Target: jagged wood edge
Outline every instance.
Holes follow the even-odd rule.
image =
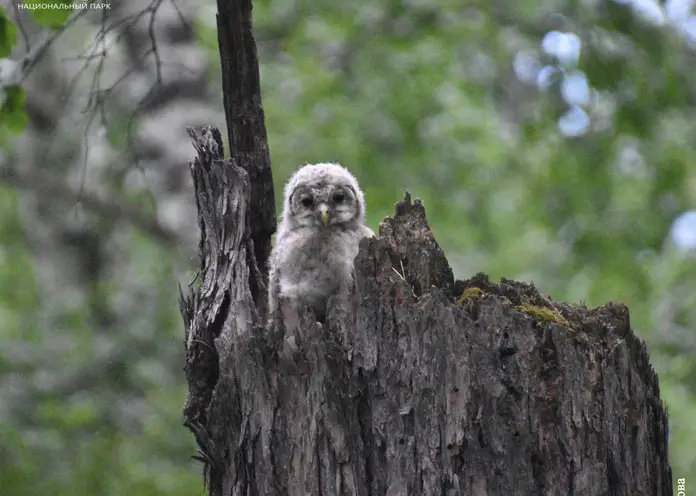
[[[223,472],[222,459],[210,441],[207,426],[207,412],[219,375],[219,359],[216,342],[229,320],[233,297],[248,302],[248,278],[238,276],[248,274],[246,255],[247,231],[242,219],[246,218],[250,185],[246,171],[231,161],[223,160],[223,147],[219,130],[208,125],[200,129],[187,128],[198,156],[189,164],[194,184],[199,226],[201,231],[199,247],[200,268],[196,277],[197,287],[192,284],[186,294],[180,289],[180,308],[184,320],[186,354],[185,371],[189,388],[184,414],[184,424],[193,432],[199,447],[196,458],[204,461],[206,481],[216,480]],[[253,310],[253,303],[247,307]]]
[[[276,228],[274,189],[261,97],[257,52],[251,28],[251,0],[218,0],[217,26],[222,70],[223,97],[230,147],[230,161],[224,161],[224,151],[219,129],[207,126],[199,130],[187,129],[199,156],[190,163],[194,183],[201,238],[199,246],[200,268],[198,275],[199,287],[190,289],[186,296],[180,287],[180,307],[186,330],[186,373],[189,391],[184,412],[184,424],[194,433],[199,449],[194,457],[204,463],[204,481],[208,486],[210,494],[217,494],[222,490],[221,479],[224,472],[223,457],[212,440],[208,426],[208,409],[213,398],[220,373],[220,362],[226,362],[233,337],[241,338],[244,333],[252,334],[261,315],[266,311],[267,262],[271,249],[271,238]]]

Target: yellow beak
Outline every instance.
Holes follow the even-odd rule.
[[[328,217],[328,212],[324,211],[321,211],[320,214],[321,221],[324,226],[328,226],[329,216]]]

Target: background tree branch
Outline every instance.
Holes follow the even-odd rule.
[[[183,242],[182,238],[176,233],[164,227],[153,217],[143,213],[139,210],[122,203],[114,202],[100,198],[81,189],[72,188],[62,180],[56,177],[52,177],[50,173],[37,169],[27,172],[23,172],[0,164],[0,181],[11,186],[31,191],[67,205],[81,205],[92,212],[104,218],[114,220],[121,219],[167,246],[180,246]]]

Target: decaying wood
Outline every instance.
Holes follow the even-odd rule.
[[[199,445],[196,457],[204,462],[206,480],[212,494],[220,494],[220,486],[227,468],[228,447],[217,444],[210,436],[210,405],[216,401],[216,389],[228,370],[219,366],[227,362],[232,340],[231,332],[244,337],[250,334],[266,308],[267,262],[271,249],[271,238],[276,228],[274,192],[259,81],[259,70],[256,47],[251,30],[251,0],[218,0],[217,26],[222,70],[223,96],[230,148],[230,159],[226,162],[219,130],[209,127],[198,130],[188,129],[198,155],[191,165],[196,197],[201,238],[199,247],[200,267],[197,287],[180,296],[180,306],[186,330],[186,374],[189,385],[189,392],[184,412],[184,423],[194,434]]]
[[[267,277],[266,264],[272,248],[271,238],[276,229],[276,219],[274,189],[261,95],[257,51],[252,32],[251,18],[252,0],[218,0],[217,22],[222,74],[223,98],[230,148],[231,160],[246,171],[253,186],[249,192],[249,206],[247,210],[246,227],[249,231],[250,255],[254,255],[255,263],[250,260],[250,266],[256,265],[262,268],[261,272],[252,274],[249,282],[253,298],[261,311],[265,311]]]
[[[234,162],[223,160],[223,148],[219,130],[207,126],[200,130],[188,129],[199,156],[190,164],[195,188],[201,238],[199,248],[201,267],[197,277],[198,287],[180,296],[180,305],[185,327],[186,362],[185,369],[189,387],[189,393],[184,411],[185,423],[195,434],[211,485],[219,485],[218,480],[224,469],[222,465],[223,450],[211,443],[207,431],[209,406],[220,375],[219,361],[224,352],[216,341],[224,329],[231,329],[230,319],[235,319],[234,330],[239,333],[246,333],[246,324],[253,325],[257,313],[249,287],[250,263],[254,259],[248,256],[249,239],[246,224],[250,185],[246,171]]]
[[[353,316],[334,304],[324,327],[302,314],[292,328],[276,333],[247,323],[250,311],[241,319],[231,314],[214,344],[220,355],[220,373],[208,406],[207,426],[214,453],[225,453],[211,494],[399,494],[579,494],[588,495],[671,494],[671,474],[667,459],[667,418],[659,397],[658,379],[650,366],[644,345],[631,330],[626,307],[614,303],[595,309],[553,302],[530,285],[504,280],[495,285],[482,275],[454,283],[450,269],[426,222],[423,205],[408,198],[398,204],[396,215],[380,225],[380,238],[363,241],[356,263],[356,291],[360,303]]]
[[[248,0],[219,1],[220,41],[224,57],[236,59],[239,85],[234,93],[225,82],[232,148],[230,161],[224,161],[219,131],[213,128],[189,130],[198,154],[192,165],[201,231],[199,279],[180,300],[186,331],[186,372],[189,388],[184,421],[197,437],[210,495],[504,495],[671,495],[672,481],[667,455],[667,418],[644,343],[631,331],[628,310],[618,303],[594,309],[553,301],[529,285],[503,279],[498,285],[483,275],[457,282],[428,225],[423,204],[407,195],[396,207],[395,215],[381,223],[378,238],[363,240],[356,262],[355,306],[331,299],[326,324],[317,324],[306,309],[266,329],[263,303],[264,264],[275,225],[266,142],[257,78],[244,79],[256,64]]]

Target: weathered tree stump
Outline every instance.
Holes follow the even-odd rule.
[[[224,161],[220,133],[215,129],[189,130],[199,155],[192,164],[201,233],[199,282],[180,298],[186,330],[186,371],[189,387],[184,423],[195,433],[210,495],[465,495],[672,495],[672,480],[667,454],[667,417],[659,396],[658,378],[650,366],[645,346],[630,328],[628,309],[617,303],[594,309],[550,301],[531,285],[505,280],[496,285],[484,275],[457,282],[428,225],[423,205],[407,196],[380,226],[378,238],[363,240],[356,261],[356,308],[347,308],[331,300],[325,324],[316,323],[307,310],[267,328],[265,324],[265,260],[275,224],[269,163],[258,84],[258,70],[251,30],[249,0],[219,0],[219,26],[236,35],[221,41],[223,65],[236,52],[237,68],[225,85],[236,88],[225,103],[242,115],[228,116],[232,147],[230,160]]]

